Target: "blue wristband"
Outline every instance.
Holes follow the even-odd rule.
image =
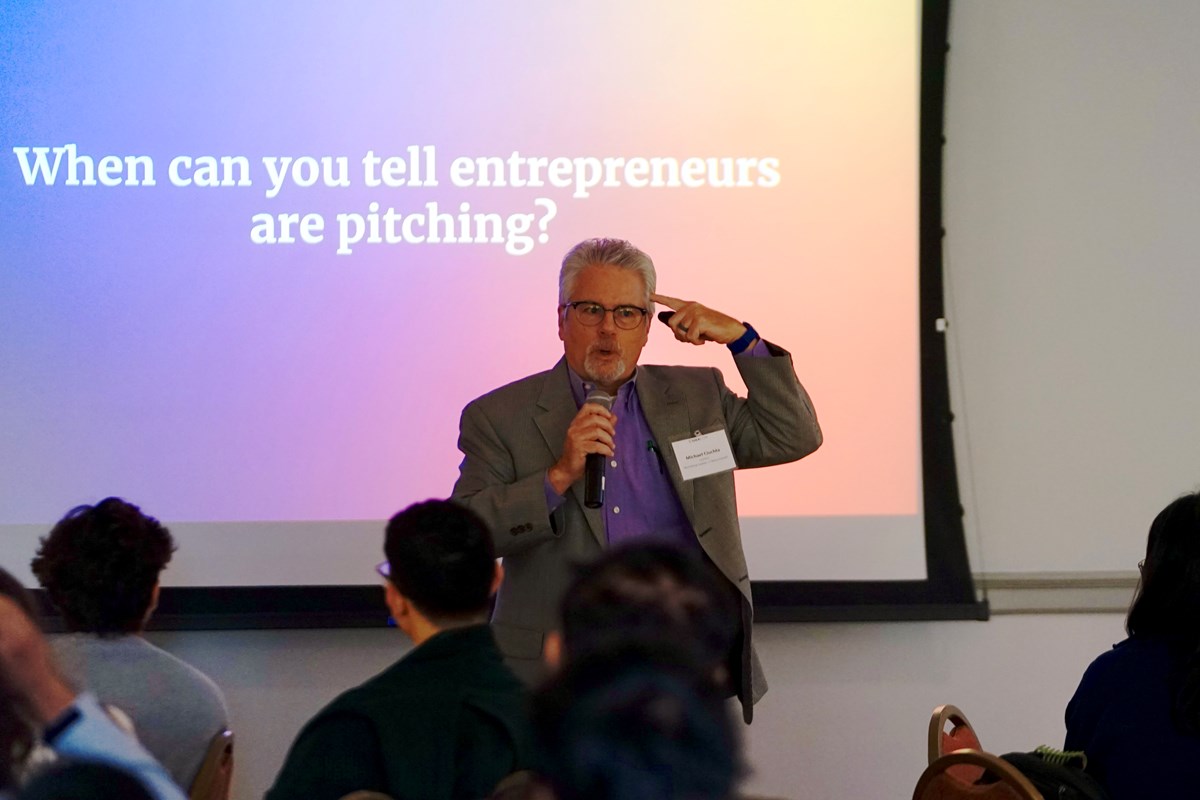
[[[72,704],[54,720],[45,727],[42,734],[42,741],[48,746],[53,746],[54,742],[69,728],[82,717],[82,713],[76,705]]]
[[[755,340],[759,338],[758,334],[752,326],[747,322],[742,322],[746,328],[745,333],[737,340],[726,345],[734,355],[738,355],[745,351],[751,344]]]

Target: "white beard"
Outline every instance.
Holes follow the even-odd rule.
[[[611,385],[622,379],[626,375],[627,365],[624,356],[614,351],[601,351],[594,346],[585,355],[583,366],[585,373],[582,377],[594,383]],[[617,357],[611,361],[601,362],[599,355],[604,354],[615,353]]]

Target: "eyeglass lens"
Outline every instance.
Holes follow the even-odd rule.
[[[585,325],[592,326],[601,324],[606,314],[611,310],[617,327],[628,330],[636,328],[642,321],[645,314],[644,310],[635,306],[624,305],[609,309],[596,303],[576,302],[569,305],[574,309],[580,321]]]

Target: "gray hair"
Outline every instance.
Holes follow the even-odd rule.
[[[611,238],[592,238],[578,243],[563,258],[559,279],[559,306],[568,302],[578,275],[585,267],[598,264],[608,265],[638,273],[643,279],[646,291],[645,296],[646,307],[652,314],[654,306],[649,297],[656,291],[656,276],[654,264],[649,256],[626,240]]]

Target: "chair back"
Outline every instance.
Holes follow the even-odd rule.
[[[230,730],[226,729],[217,733],[211,740],[206,754],[189,791],[189,800],[228,800],[232,781],[234,735]]]
[[[1010,764],[994,755],[970,749],[956,751],[940,757],[926,767],[919,779],[913,794],[913,800],[1044,800],[1043,796],[1023,774]],[[967,766],[979,772],[981,782],[965,782],[951,773],[952,768]]]
[[[928,734],[928,765],[933,763],[942,756],[960,750],[967,749],[984,752],[983,748],[976,733],[962,711],[953,705],[945,704],[934,709],[929,725]],[[982,770],[970,764],[962,764],[951,770],[951,775],[968,784],[974,783],[982,774]]]

